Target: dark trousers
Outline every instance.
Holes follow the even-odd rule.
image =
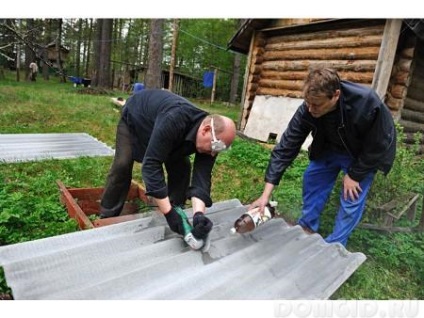
[[[105,188],[102,197],[100,205],[100,213],[101,217],[110,217],[117,216],[121,213],[127,197],[131,183],[134,160],[132,150],[132,139],[130,131],[125,121],[121,119],[118,124],[117,128],[116,137],[115,156],[111,168],[107,177]],[[183,157],[175,160],[170,160],[165,163],[165,167],[167,172],[168,185],[168,195],[172,204],[175,205],[184,206],[186,199],[186,195],[190,179],[191,166],[189,157]]]

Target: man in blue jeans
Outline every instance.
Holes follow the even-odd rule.
[[[303,186],[303,205],[302,214],[297,223],[305,229],[312,232],[318,232],[320,216],[341,170],[343,174],[342,189],[340,196],[340,206],[333,231],[325,240],[330,243],[337,242],[346,245],[348,238],[361,219],[365,206],[366,199],[375,174],[379,169],[386,175],[393,165],[396,149],[396,131],[390,111],[373,90],[364,86],[340,79],[336,71],[329,68],[315,68],[310,71],[305,81],[303,89],[304,101],[294,114],[280,140],[273,150],[265,175],[265,185],[262,195],[251,204],[250,208],[259,206],[261,210],[268,203],[274,187],[278,185],[285,171],[297,156],[307,136],[312,133],[313,141],[309,148],[310,163],[304,173]]]
[[[146,89],[134,94],[127,100],[117,127],[115,157],[107,179],[100,205],[100,218],[116,217],[121,214],[130,186],[134,161],[142,163],[142,176],[146,189],[146,195],[152,197],[158,208],[164,215],[171,230],[185,237],[184,221],[180,211],[185,205],[187,199],[191,199],[194,214],[192,236],[184,240],[194,249],[197,245],[196,239],[206,240],[213,224],[205,215],[205,209],[213,204],[210,195],[212,170],[218,153],[229,148],[236,135],[235,123],[228,117],[209,114],[182,97],[166,90]],[[194,154],[193,168],[189,157]]]

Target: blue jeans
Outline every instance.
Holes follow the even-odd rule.
[[[302,215],[297,222],[301,225],[308,228],[317,233],[319,226],[319,219],[341,169],[345,175],[353,159],[350,156],[337,153],[331,152],[322,159],[311,161],[304,173],[303,186],[303,204]],[[366,199],[374,178],[375,172],[371,172],[360,182],[361,192],[358,199],[353,201],[349,198],[344,201],[342,189],[340,195],[340,206],[337,214],[333,231],[325,240],[327,243],[338,242],[345,246],[349,237],[354,229],[360,221],[365,207]]]

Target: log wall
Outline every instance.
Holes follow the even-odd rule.
[[[266,38],[262,32],[257,32],[259,33],[254,33],[251,46],[249,54],[248,77],[245,88],[243,109],[240,120],[239,130],[244,130],[248,118],[252,107],[254,98],[256,94],[260,77],[260,66],[263,61],[264,50],[266,42]]]
[[[324,64],[337,70],[341,78],[347,80],[371,86],[377,61],[384,30],[385,19],[371,25],[365,21],[360,21],[356,27],[331,26],[332,29],[292,34],[276,34],[275,29],[273,33],[261,32],[255,42],[251,51],[250,73],[247,86],[240,129],[244,130],[255,95],[266,95],[298,98],[302,98],[302,91],[303,81],[310,67]]]
[[[397,54],[393,67],[391,77],[387,91],[385,102],[390,109],[396,120],[399,120],[401,116],[401,112],[404,107],[406,95],[407,95],[408,88],[411,82],[411,75],[413,71],[413,64],[417,39],[415,35],[410,31],[404,31],[399,40]]]
[[[414,144],[414,134],[418,132],[424,135],[424,43],[417,40],[416,46],[411,65],[412,65],[410,81],[408,81],[407,90],[405,93],[406,97],[403,102],[399,124],[403,126],[406,137],[405,143],[410,144]],[[421,139],[421,152],[424,153],[424,136]]]

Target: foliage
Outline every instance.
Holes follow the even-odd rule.
[[[238,20],[232,19],[182,19],[180,23],[179,43],[177,51],[178,67],[181,72],[186,73],[201,79],[205,71],[212,71],[216,68],[218,68],[217,96],[222,100],[229,100],[230,81],[233,70],[233,61],[235,53],[227,50],[227,45],[231,38],[237,30],[238,24]],[[244,69],[245,59],[243,55],[243,64],[240,69]],[[239,89],[241,90],[242,84],[241,80]],[[203,92],[200,96],[205,96]],[[207,91],[211,89],[203,89]]]
[[[0,64],[6,65],[5,56],[12,58],[12,62],[16,67],[15,57],[17,38],[19,34],[22,39],[34,39],[26,43],[35,48],[42,47],[59,37],[58,30],[59,20],[62,24],[61,42],[70,50],[65,65],[65,71],[67,75],[81,77],[95,78],[98,72],[96,64],[96,49],[98,45],[105,42],[96,37],[99,19],[78,18],[74,19],[8,19],[16,33],[11,32],[6,25],[0,20],[0,54]],[[231,78],[233,74],[233,64],[235,53],[226,49],[231,38],[236,32],[240,23],[238,19],[180,19],[177,47],[175,71],[196,79],[201,83],[204,71],[219,69],[217,78],[216,99],[229,101]],[[115,85],[122,85],[128,78],[130,69],[138,74],[147,66],[150,28],[150,19],[113,19],[113,34],[110,40],[112,47],[110,66],[112,71],[111,76],[115,81]],[[173,35],[173,19],[165,19],[163,31],[163,55],[162,66],[164,70],[168,70],[170,66]],[[205,88],[201,87],[196,96],[210,96],[212,88]],[[245,69],[246,58],[243,54],[240,70]],[[238,88],[240,93],[243,83],[240,79]],[[30,64],[28,59],[25,55],[25,62],[20,65]],[[9,52],[5,52],[4,48],[10,48]],[[56,71],[51,69],[52,74]]]
[[[392,198],[398,196],[400,191],[406,191],[407,189],[411,189],[411,183],[415,179],[412,174],[405,175],[405,168],[412,172],[414,171],[414,166],[409,165],[413,162],[414,155],[414,151],[408,148],[403,144],[404,134],[401,126],[397,125],[397,150],[394,164],[389,175],[385,177],[380,174],[375,181],[378,186],[387,190],[374,196],[380,195],[382,196],[375,199],[381,202],[387,202]]]
[[[21,171],[13,166],[8,169],[13,171],[0,181],[3,185],[0,192],[0,245],[6,245],[60,234],[75,231],[76,227],[75,221],[71,220],[64,212],[63,207],[58,200],[57,195],[57,188],[55,188],[55,180],[59,177],[55,172],[49,171],[45,172],[40,175],[29,176],[27,171]]]
[[[368,197],[367,210],[370,214],[366,218],[376,219],[379,216],[372,215],[376,208],[383,204],[393,200],[397,200],[401,201],[402,197],[409,193],[415,193],[422,194],[423,192],[424,175],[415,173],[424,167],[423,162],[416,155],[419,145],[420,135],[416,133],[416,144],[412,147],[407,147],[404,142],[405,136],[403,129],[400,125],[397,125],[397,147],[395,159],[393,166],[389,174],[385,176],[381,173],[377,173]],[[406,202],[399,202],[400,207],[401,209]]]

